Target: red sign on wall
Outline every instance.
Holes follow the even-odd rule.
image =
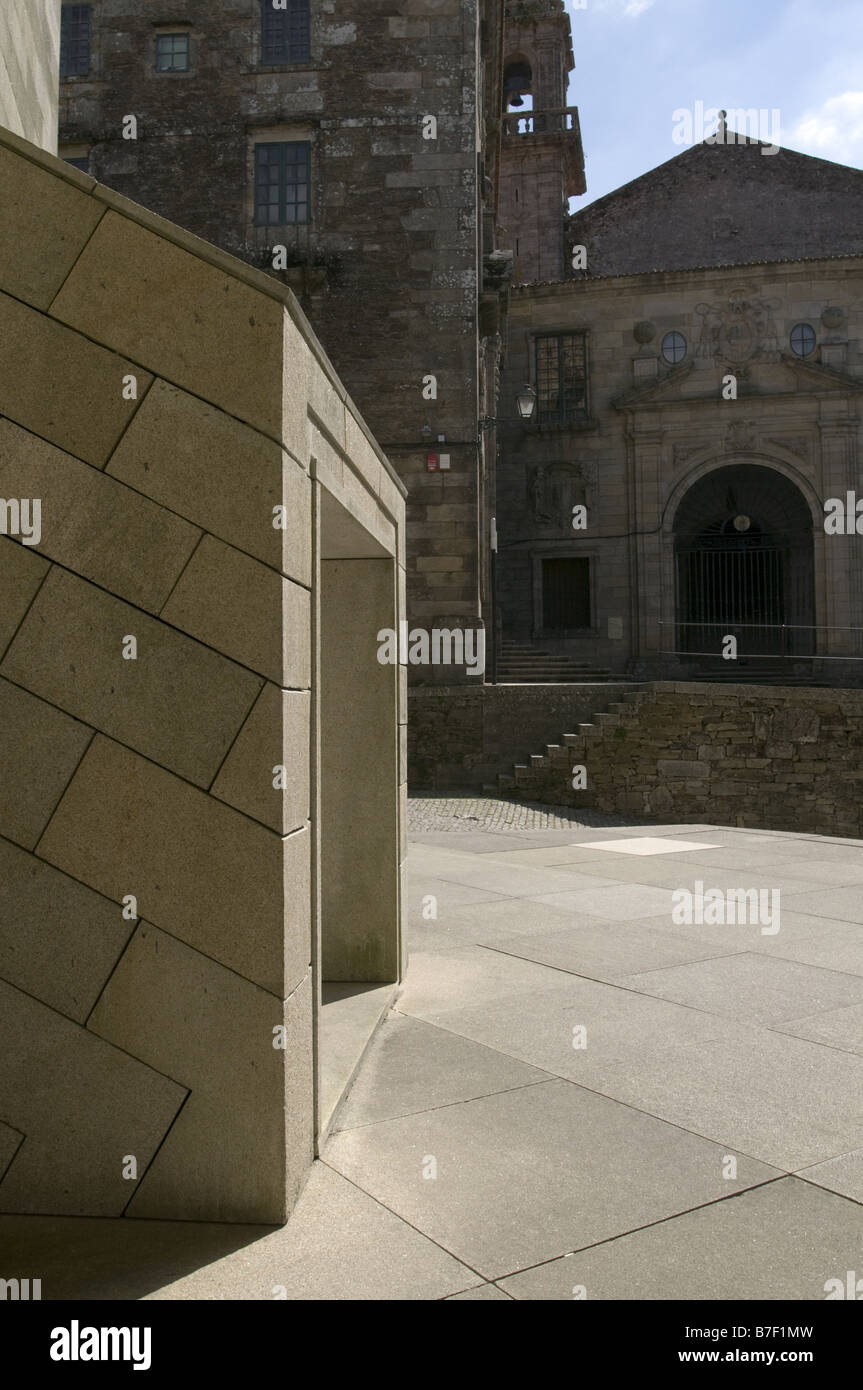
[[[426,465],[428,472],[434,472],[439,470],[440,463],[438,454],[431,453],[427,455]]]

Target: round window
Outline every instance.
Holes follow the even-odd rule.
[[[814,350],[816,343],[816,332],[808,323],[799,323],[792,330],[790,337],[791,350],[799,357],[809,356]]]
[[[675,365],[682,361],[686,354],[687,346],[685,337],[676,330],[665,335],[662,340],[661,350],[664,360],[670,364]]]

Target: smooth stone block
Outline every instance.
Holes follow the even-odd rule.
[[[41,535],[38,548],[46,556],[147,611],[157,612],[164,603],[201,535],[199,530],[138,493],[6,420],[0,420],[0,496],[41,498]]]
[[[307,823],[310,813],[310,694],[306,692],[284,691],[271,684],[265,685],[211,787],[211,794],[283,835]],[[274,789],[274,768],[285,767],[286,789]]]
[[[51,306],[54,317],[146,365],[160,375],[276,438],[280,438],[282,390],[282,323],[285,311],[280,303],[126,217],[109,210],[100,223]]]
[[[96,1034],[167,1075],[181,1076],[191,1093],[128,1209],[131,1216],[190,1220],[283,1222],[288,1215],[288,1187],[294,1196],[313,1155],[313,1120],[310,995],[308,982],[285,1003],[143,921],[95,1008],[88,1027]],[[286,1169],[287,1129],[303,1137]],[[285,1028],[285,1048],[274,1047],[274,1028]]]
[[[271,439],[217,409],[162,380],[156,380],[111,459],[106,471],[222,540],[306,585],[311,583],[311,485],[307,474]],[[284,507],[286,528],[274,528],[274,508]]]
[[[261,680],[217,653],[64,570],[55,568],[46,580],[0,668],[3,675],[202,788],[210,784],[257,697]],[[137,659],[124,659],[124,639],[132,634],[137,640]]]
[[[6,537],[0,537],[0,594],[2,598],[0,605],[0,656],[4,653],[34,597],[49,567],[49,563],[29,546],[17,543]],[[0,422],[0,438],[2,438],[2,422]]]
[[[139,396],[153,379],[147,372],[123,358],[6,295],[0,294],[0,413],[88,463],[101,469],[137,407],[137,402],[123,400],[123,379],[128,373],[137,376]]]
[[[0,1113],[27,1137],[0,1183],[0,1211],[92,1215],[121,1215],[187,1094],[186,1088],[5,983],[0,982],[0,1052],[5,1060],[0,1072]],[[122,1178],[125,1155],[136,1157],[138,1180]]]
[[[0,779],[0,834],[29,849],[34,847],[79,763],[92,736],[92,730],[41,700],[0,678],[0,727],[4,731],[3,775]]]
[[[0,839],[0,977],[78,1023],[84,1022],[131,935],[135,923],[123,918],[120,907],[8,841]]]
[[[47,309],[104,212],[104,208],[87,194],[4,147],[0,147],[0,289],[40,309]],[[44,253],[50,245],[50,256]]]
[[[205,536],[162,612],[164,619],[278,685],[300,690],[310,687],[310,593],[254,560],[210,536]]]
[[[38,847],[41,856],[119,903],[125,894],[136,894],[139,915],[282,999],[308,970],[310,901],[308,831],[302,831],[285,841],[237,812],[99,734]]]

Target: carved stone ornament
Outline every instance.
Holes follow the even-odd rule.
[[[809,442],[806,437],[796,436],[792,437],[772,437],[768,442],[794,455],[802,460],[807,460],[809,456]]]
[[[754,449],[757,441],[756,429],[750,422],[736,421],[730,424],[726,430],[725,437],[725,449],[736,451],[746,451]]]
[[[745,362],[759,355],[776,360],[779,355],[778,335],[773,313],[780,304],[780,299],[764,297],[753,285],[740,285],[733,289],[725,302],[701,303],[695,307],[701,321],[700,337],[696,352],[698,357],[735,364]]]
[[[558,462],[554,463],[539,463],[533,468],[528,480],[532,516],[537,524],[564,530],[570,526],[573,505],[586,503],[585,489],[588,484],[588,475],[596,476],[596,463],[590,463],[583,465]]]

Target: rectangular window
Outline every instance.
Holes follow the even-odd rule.
[[[543,605],[542,628],[553,631],[575,630],[591,628],[590,561],[584,557],[555,557],[542,560],[542,601]]]
[[[190,63],[190,37],[188,33],[181,34],[159,34],[156,39],[156,70],[160,72],[182,72],[189,71]]]
[[[87,173],[89,172],[89,156],[82,156],[80,157],[68,157],[64,158],[64,162],[75,168]]]
[[[92,6],[88,4],[63,4],[61,11],[60,61],[60,78],[86,75],[90,72],[91,58],[91,24]]]
[[[586,334],[544,336],[536,338],[537,421],[541,424],[561,423],[587,418],[587,390]]]
[[[255,225],[287,225],[308,223],[310,219],[310,142],[304,141],[256,143],[255,147]]]
[[[308,0],[277,0],[277,8],[273,0],[261,0],[261,63],[265,65],[275,65],[306,62],[310,61],[310,4]]]

